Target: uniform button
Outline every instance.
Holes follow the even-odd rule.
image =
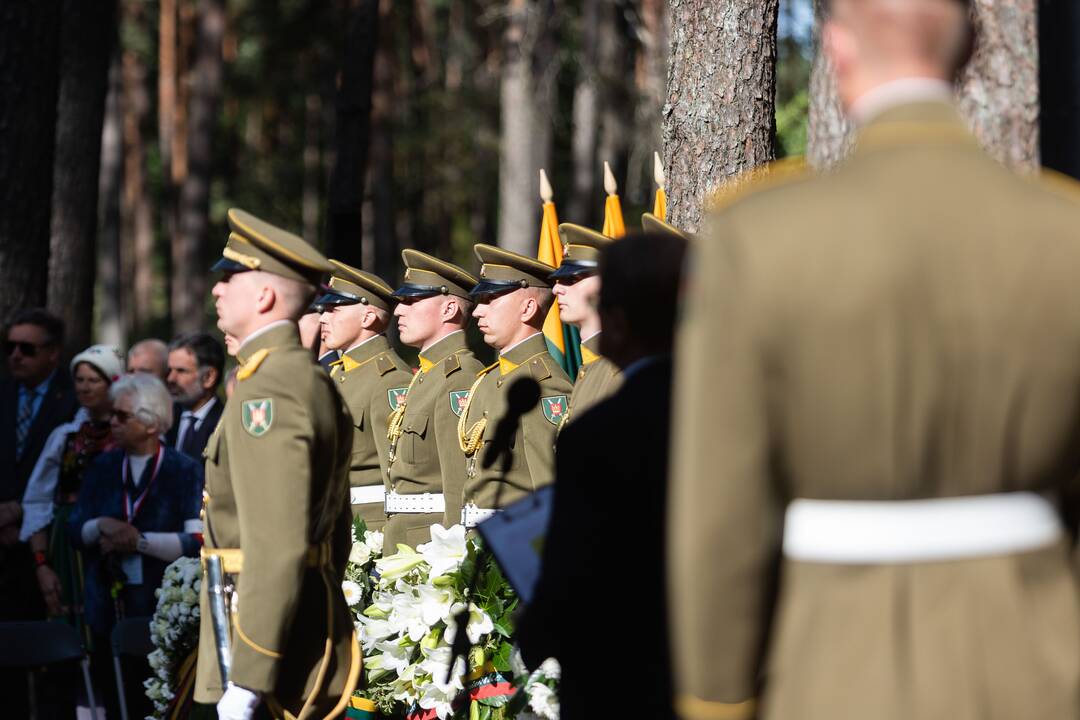
[[[410,424],[407,428],[408,431],[412,431],[413,430],[413,426]]]

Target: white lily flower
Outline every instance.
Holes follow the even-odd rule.
[[[537,671],[549,680],[558,680],[561,676],[561,667],[557,659],[553,658],[547,658],[541,665]]]
[[[356,583],[348,580],[342,581],[342,589],[346,602],[350,607],[354,606],[360,602],[362,598],[362,592],[360,586]]]
[[[397,634],[394,628],[387,620],[379,619],[372,619],[364,616],[359,616],[357,625],[359,629],[359,638],[362,646],[365,652],[370,652],[378,642],[383,641]]]
[[[415,684],[415,679],[416,665],[412,664],[399,673],[399,677],[391,685],[391,689],[394,698],[403,702],[407,705],[410,705],[418,700],[419,696],[419,690]]]
[[[493,621],[488,613],[474,604],[470,603],[469,608],[469,620],[466,629],[467,634],[471,643],[475,644],[479,642],[482,636],[486,635],[492,632],[494,628]]]
[[[399,553],[376,560],[376,568],[380,575],[381,581],[389,582],[405,575],[425,562],[424,558],[407,546],[399,545]]]
[[[437,577],[458,569],[465,560],[467,553],[466,530],[462,525],[456,525],[448,529],[439,524],[435,524],[430,528],[431,542],[419,545],[417,551],[431,567],[430,577]]]
[[[407,634],[411,641],[415,643],[420,641],[428,634],[430,627],[424,620],[421,606],[412,593],[408,592],[395,595],[393,601],[393,609],[388,619],[392,627],[401,634]]]
[[[428,583],[417,587],[419,599],[420,610],[424,623],[430,627],[449,616],[453,601],[453,594],[448,590],[436,587]]]
[[[529,688],[528,695],[529,705],[533,712],[545,720],[558,720],[560,715],[560,708],[558,698],[552,689],[541,683],[537,683]]]
[[[399,676],[410,666],[412,656],[417,646],[398,641],[383,641],[375,644],[376,649],[382,651],[380,666],[395,671]]]
[[[465,674],[465,661],[463,657],[458,657],[455,663],[454,673],[447,677],[452,650],[451,646],[445,644],[425,652],[425,658],[417,664],[420,671],[431,677],[431,683],[443,691],[455,693],[463,689],[463,678]]]
[[[439,719],[444,720],[452,715],[453,711],[452,704],[457,694],[457,690],[439,687],[435,682],[423,684],[418,702],[419,706],[423,709],[428,710],[434,709]]]

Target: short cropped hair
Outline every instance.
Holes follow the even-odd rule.
[[[216,370],[216,376],[215,389],[222,381],[225,359],[225,355],[223,345],[209,334],[204,332],[194,332],[180,335],[173,339],[168,348],[169,352],[184,349],[190,351],[195,358],[200,377],[202,377],[207,369],[212,368]]]
[[[165,434],[171,429],[173,421],[172,399],[165,385],[158,377],[145,373],[131,373],[123,376],[110,387],[110,397],[115,404],[120,398],[131,397],[133,406],[133,413],[140,421],[149,426],[156,426],[160,434]]]
[[[603,248],[599,263],[601,285],[599,303],[601,309],[622,309],[626,317],[629,331],[642,343],[655,348],[669,348],[673,345],[676,314],[682,270],[688,241],[672,234],[648,233],[633,233]]]
[[[5,336],[10,329],[18,325],[33,325],[42,329],[46,335],[46,342],[52,346],[59,346],[63,344],[64,338],[64,324],[62,319],[43,308],[31,308],[19,311],[12,317],[5,329]]]

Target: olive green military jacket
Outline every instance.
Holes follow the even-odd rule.
[[[360,657],[351,618],[340,589],[351,544],[347,475],[352,422],[327,377],[301,345],[295,324],[276,324],[245,342],[238,354],[242,364],[236,389],[205,449],[204,552],[222,554],[225,571],[235,580],[237,600],[232,617],[232,683],[262,693],[275,717],[282,717],[282,709],[300,718],[323,718],[344,705],[356,684],[360,668]],[[195,700],[216,703],[222,692],[206,585],[203,581],[200,602],[201,623]]]
[[[554,446],[557,428],[568,409],[568,399],[572,386],[566,374],[549,355],[544,335],[538,333],[501,355],[499,362],[486,369],[475,384],[462,425],[466,436],[462,440],[466,446],[477,422],[483,422],[482,442],[476,442],[476,452],[466,460],[467,476],[463,501],[481,508],[492,509],[502,507],[552,482],[554,478]],[[540,386],[541,399],[537,407],[522,416],[511,448],[513,459],[505,479],[501,473],[501,461],[485,469],[482,465],[499,421],[506,412],[506,395],[511,384],[522,375],[532,377]]]
[[[1080,205],[1077,196],[1013,174],[983,153],[949,104],[928,102],[891,108],[861,130],[851,160],[826,176],[769,182],[712,216],[694,253],[676,355],[669,546],[674,672],[680,712],[684,718],[751,717],[758,684],[765,688],[757,718],[846,719],[1080,717],[1080,603],[1066,547],[965,560],[856,566],[784,560],[776,594],[773,571],[780,560],[783,513],[790,499],[897,500],[1068,488],[1080,469],[1080,301]]]
[[[565,422],[571,422],[573,417],[579,416],[594,405],[612,395],[618,390],[622,382],[622,373],[616,365],[606,358],[599,354],[599,332],[581,343],[584,362],[578,372],[569,403],[569,411]]]
[[[389,415],[404,397],[412,377],[411,370],[392,348],[384,334],[369,339],[345,353],[331,371],[331,376],[352,416],[354,427],[349,476],[349,483],[351,488],[385,486],[386,470],[389,464],[388,443],[386,431]],[[370,530],[380,529],[386,521],[382,502],[358,505],[353,509],[365,520]]]
[[[465,478],[465,470],[458,438],[458,422],[467,400],[470,388],[483,367],[466,345],[465,332],[457,331],[440,340],[420,354],[421,371],[416,374],[408,392],[400,429],[389,470],[389,488],[399,494],[443,493],[447,514],[391,514],[386,527],[385,547],[392,548],[399,542],[413,546],[431,540],[426,528],[435,523],[443,523],[446,527],[459,522]]]

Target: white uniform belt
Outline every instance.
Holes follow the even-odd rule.
[[[386,492],[383,485],[350,487],[350,500],[352,505],[379,503],[383,503]]]
[[[500,511],[496,509],[480,508],[471,503],[466,505],[462,508],[461,521],[462,525],[468,529],[474,528],[482,522],[488,519]]]
[[[782,551],[787,558],[798,561],[846,564],[881,564],[941,561],[1025,552],[1054,544],[1062,535],[1062,524],[1054,505],[1042,496],[1030,491],[965,497],[896,501],[848,501],[796,499],[787,507]]]
[[[445,509],[445,497],[443,493],[399,494],[391,490],[385,497],[385,510],[387,514],[402,513],[414,514],[431,513],[443,513]]]

